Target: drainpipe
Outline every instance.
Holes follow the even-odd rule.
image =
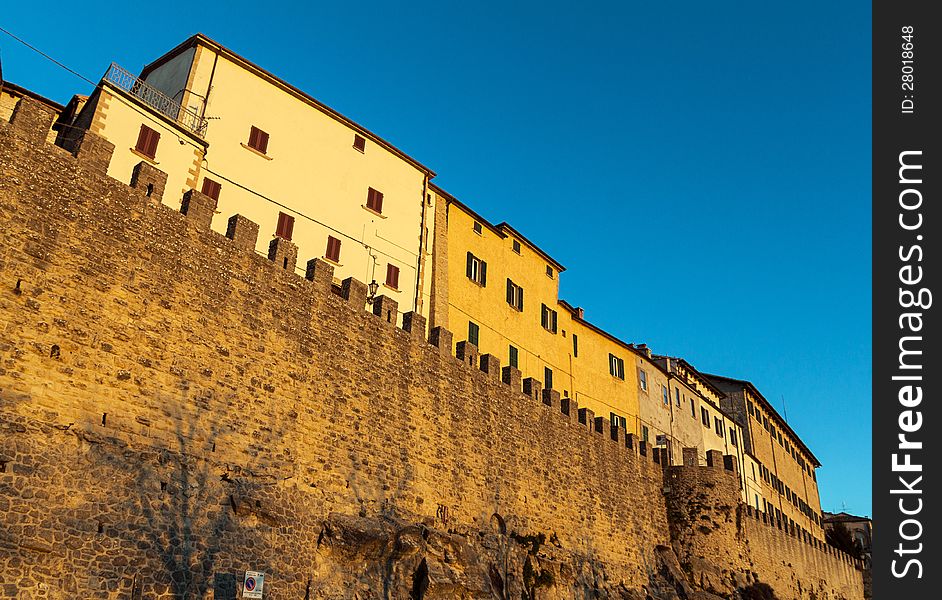
[[[429,177],[427,171],[423,177],[423,187],[421,201],[421,214],[419,238],[419,248],[416,269],[416,276],[414,302],[413,310],[421,314],[421,282],[425,275],[425,271],[422,267],[426,254],[426,248],[427,240],[426,231],[428,199],[428,189]]]

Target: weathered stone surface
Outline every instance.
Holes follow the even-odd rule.
[[[652,460],[567,416],[542,404],[539,382],[530,381],[526,395],[485,372],[452,358],[451,335],[435,329],[429,342],[365,311],[366,285],[347,279],[339,295],[329,292],[327,271],[302,279],[279,244],[274,263],[253,252],[258,226],[235,218],[228,238],[189,224],[173,197],[160,204],[91,168],[61,149],[36,143],[0,122],[0,579],[0,598],[236,598],[245,569],[266,571],[266,599],[389,598],[674,598],[703,596],[695,580],[684,580],[663,548],[674,547],[682,571],[708,555],[700,573],[716,569],[734,587],[749,583],[737,574],[750,567],[784,600],[802,598],[791,576],[826,600],[859,598],[850,579],[854,566],[739,512],[727,499],[724,468],[664,473]],[[711,523],[684,529],[703,512]],[[666,482],[671,490],[670,522],[663,495]],[[712,539],[726,541],[708,556]]]

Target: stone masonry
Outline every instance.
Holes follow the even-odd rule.
[[[748,518],[725,496],[705,495],[712,514],[736,515],[734,532],[724,520],[715,539],[726,551],[708,559],[722,586],[686,579],[706,537],[678,527],[679,499],[698,492],[690,483],[708,468],[711,479],[729,475],[721,469],[693,466],[664,471],[666,461],[630,438],[560,403],[525,395],[519,375],[502,378],[497,363],[485,357],[485,370],[454,357],[451,333],[435,328],[426,342],[421,316],[408,314],[403,329],[365,309],[364,284],[348,279],[337,294],[326,262],[310,261],[305,279],[284,266],[296,258],[276,247],[272,264],[245,244],[259,229],[241,216],[231,219],[227,237],[209,230],[201,196],[189,195],[182,214],[152,200],[155,187],[130,187],[104,176],[107,149],[90,134],[80,141],[94,161],[40,141],[34,130],[44,120],[24,105],[0,133],[0,598],[196,598],[235,599],[245,570],[265,571],[265,598],[711,598],[754,583],[757,577],[721,575],[750,568],[782,598],[862,598],[853,563],[790,551],[796,540]],[[779,548],[788,548],[792,569],[809,573],[799,587],[774,574]]]

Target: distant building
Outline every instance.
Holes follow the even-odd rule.
[[[872,556],[872,519],[868,517],[857,516],[849,514],[845,512],[835,513],[823,512],[823,519],[825,530],[829,530],[839,523],[843,524],[848,530],[855,541],[859,544],[866,562],[869,564]]]
[[[723,410],[738,422],[742,429],[745,451],[755,460],[763,485],[764,510],[777,518],[806,530],[819,539],[824,537],[823,522],[815,469],[821,465],[805,444],[751,382],[717,375],[704,374],[724,395],[721,404]]]

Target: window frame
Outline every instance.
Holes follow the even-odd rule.
[[[524,292],[523,287],[513,282],[510,278],[507,278],[506,301],[513,309],[519,312],[524,312]]]
[[[400,271],[399,267],[391,263],[387,263],[387,268],[386,279],[384,285],[392,290],[399,291],[399,286],[398,288]]]
[[[250,129],[247,147],[260,153],[261,154],[266,155],[270,140],[270,134],[253,125],[249,127]]]
[[[295,223],[295,217],[280,210],[276,225],[275,236],[283,239],[287,241],[291,241],[293,236],[293,231]]]
[[[379,215],[382,215],[384,200],[384,194],[380,191],[370,186],[369,185],[367,193],[367,199],[364,205],[365,208]]]
[[[160,139],[160,133],[154,129],[145,124],[141,124],[137,141],[134,148],[135,152],[151,160],[156,160],[156,154]]]
[[[340,260],[341,244],[341,240],[332,236],[328,235],[327,242],[327,246],[325,250],[324,258],[339,265]],[[334,252],[331,252],[333,248]]]
[[[610,375],[623,381],[625,380],[624,363],[623,359],[609,352],[609,367]]]
[[[468,342],[474,345],[475,347],[479,347],[480,335],[480,326],[472,321],[469,320],[468,329]]]

